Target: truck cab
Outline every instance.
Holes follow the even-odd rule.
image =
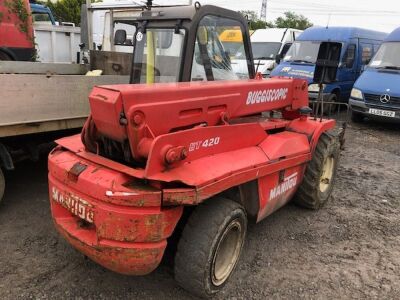
[[[30,14],[31,13],[28,1],[26,0],[23,6],[19,8],[13,1],[8,8],[3,0],[0,5],[0,59],[1,60],[11,60],[28,61],[32,60],[35,55],[35,50],[33,38],[33,29]],[[28,14],[27,21],[23,22],[18,14]]]
[[[56,22],[54,17],[50,9],[47,7],[41,4],[36,3],[36,1],[30,1],[30,5],[32,16],[33,23],[36,24],[56,25]]]
[[[254,58],[255,68],[265,77],[269,77],[273,69],[277,66],[277,62],[276,58],[278,57],[278,61],[285,56],[290,47],[293,43],[303,31],[301,30],[289,28],[269,28],[265,29],[257,29],[251,37],[251,41]]]
[[[387,121],[400,121],[400,89],[399,85],[400,79],[400,28],[397,28],[386,38],[366,69],[362,74],[355,84],[349,101],[352,113],[352,120],[356,122],[362,121],[366,115],[371,118],[383,119]]]
[[[315,100],[318,95],[319,87],[313,81],[316,60],[321,42],[338,42],[342,44],[342,48],[340,56],[340,63],[335,82],[323,86],[323,95],[325,100],[329,102],[347,102],[353,85],[373,56],[386,36],[386,33],[352,27],[311,27],[303,32],[293,44],[278,67],[272,72],[271,76],[279,76],[292,77],[306,79],[309,85],[309,98]]]

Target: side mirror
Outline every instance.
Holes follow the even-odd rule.
[[[117,45],[123,45],[125,42],[127,38],[127,34],[125,30],[119,29],[115,32],[114,40],[114,44]]]
[[[281,54],[277,54],[275,57],[275,62],[278,64],[280,64],[282,58]]]

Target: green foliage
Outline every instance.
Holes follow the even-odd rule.
[[[251,30],[264,29],[269,27],[273,27],[273,25],[272,23],[263,21],[259,19],[255,11],[247,10],[243,10],[245,11],[238,11],[249,20],[249,29]]]
[[[86,0],[60,0],[54,3],[49,0],[43,4],[49,7],[58,22],[70,22],[74,23],[78,26],[80,25],[81,9],[81,5],[86,3]],[[103,2],[100,0],[91,0],[91,2]]]
[[[303,15],[294,13],[289,11],[284,13],[285,17],[278,17],[274,22],[276,27],[281,28],[293,28],[297,29],[304,30],[314,25],[304,16]]]
[[[57,20],[57,21],[62,22],[72,22],[79,26],[80,23],[80,15],[81,5],[86,2],[83,0],[61,0],[59,1],[54,3],[49,0],[47,0],[46,6],[48,6]]]
[[[30,37],[30,32],[28,32],[29,28],[29,19],[30,15],[26,7],[26,5],[25,1],[21,0],[7,0],[3,2],[5,3],[4,4],[7,8],[9,12],[10,13],[18,16],[19,22],[17,25],[19,30],[23,33],[28,34],[26,35]]]
[[[279,17],[273,22],[266,22],[259,19],[257,13],[254,11],[248,10],[238,11],[247,18],[249,22],[249,29],[252,30],[271,28],[275,27],[280,28],[292,28],[299,29],[303,30],[309,27],[314,26],[305,16],[297,14],[293,12],[285,12],[283,17]]]

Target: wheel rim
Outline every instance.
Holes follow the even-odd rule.
[[[218,245],[213,258],[212,271],[212,281],[215,286],[220,286],[226,281],[233,270],[239,257],[242,244],[243,232],[243,227],[239,220],[233,220],[226,228],[218,243]]]
[[[327,191],[331,184],[333,176],[334,170],[334,166],[335,160],[333,156],[330,156],[326,158],[326,159],[323,166],[323,171],[320,178],[320,191],[323,193]]]

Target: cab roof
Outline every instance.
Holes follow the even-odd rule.
[[[355,27],[323,27],[315,26],[305,30],[298,38],[299,41],[326,41],[330,40],[331,41],[344,42],[350,39],[355,38],[361,38],[375,40],[384,40],[388,34],[383,32],[376,31]]]
[[[400,42],[400,27],[391,32],[385,40],[385,42]]]

